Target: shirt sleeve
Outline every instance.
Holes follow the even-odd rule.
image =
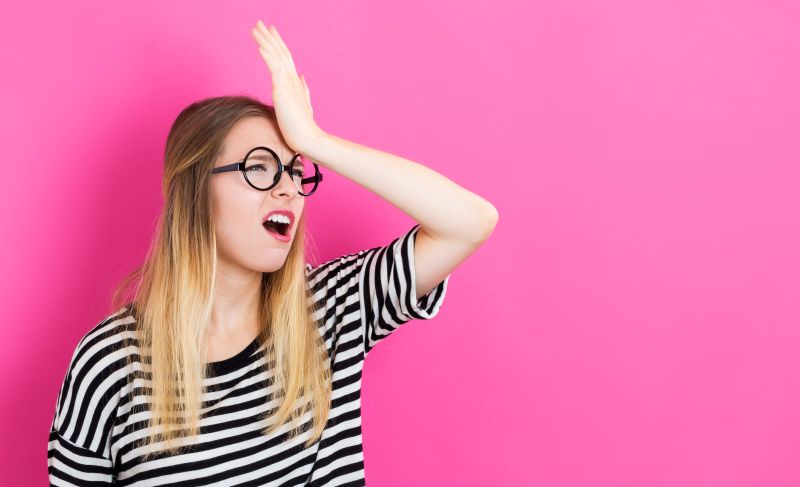
[[[55,430],[51,429],[48,450],[48,469],[50,486],[97,486],[114,485],[113,466],[112,460],[92,450],[86,449],[72,443],[64,438]]]
[[[356,335],[363,344],[364,358],[375,345],[388,336],[402,324],[414,319],[431,319],[437,315],[444,299],[450,276],[449,274],[427,294],[416,300],[416,283],[414,251],[419,225],[417,224],[387,245],[372,248],[334,258],[316,266],[306,263],[306,272],[314,302],[321,303],[322,310],[318,316],[324,321],[323,330],[326,337],[331,337],[334,342],[347,349]]]
[[[48,472],[51,486],[97,486],[114,484],[113,463],[110,452],[110,433],[117,402],[115,385],[117,381],[109,365],[107,341],[101,333],[90,333],[83,337],[74,352],[57,398],[55,412],[50,428],[48,447]]]
[[[437,315],[444,300],[450,275],[447,276],[428,293],[416,300],[416,281],[414,253],[416,237],[420,227],[419,223],[387,245],[364,250],[359,253],[361,257],[358,261],[359,297],[362,307],[362,322],[365,334],[365,352],[367,353],[382,340],[388,336],[402,324],[414,319],[429,320]]]

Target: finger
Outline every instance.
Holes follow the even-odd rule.
[[[290,65],[296,72],[296,70],[291,53],[279,33],[277,29],[274,25],[269,25],[272,33],[279,44],[281,48],[280,50],[284,51],[288,59]]]
[[[277,55],[280,51],[281,45],[275,40],[273,35],[265,28],[259,27],[257,26],[253,31],[258,40],[260,44],[264,45],[268,45],[272,46]]]
[[[266,40],[272,44],[281,60],[286,66],[287,71],[294,71],[296,74],[296,68],[291,54],[286,46],[279,37],[275,28],[274,25],[266,26],[259,20],[256,26]]]
[[[275,45],[267,40],[263,34],[256,29],[253,29],[252,34],[264,56],[266,52],[266,57],[271,59],[264,59],[268,61],[268,65],[272,68],[278,64],[282,64],[283,62],[276,50]]]
[[[257,42],[259,44],[259,48],[269,44],[263,33],[258,30],[260,29],[255,28],[251,31],[254,38]]]
[[[259,48],[265,58],[271,71],[276,72],[285,72],[286,69],[285,64],[278,52],[275,42],[269,42],[263,34],[257,29],[253,29],[253,35],[256,39],[259,45]]]
[[[279,41],[273,31],[268,28],[259,20],[256,27],[258,32],[261,34],[261,38],[264,42],[269,44],[273,47],[276,54],[280,59],[282,63],[286,64],[287,69],[290,68],[294,69],[294,65],[287,52],[284,44]]]
[[[285,71],[282,64],[278,59],[273,47],[269,45],[266,46],[258,48],[260,53],[266,62],[271,73],[274,76],[281,74]]]

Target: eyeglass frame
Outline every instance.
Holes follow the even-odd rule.
[[[218,167],[212,169],[211,174],[235,171],[240,171],[248,185],[260,191],[267,191],[273,188],[279,183],[285,168],[288,169],[291,179],[291,169],[296,159],[303,154],[295,153],[289,165],[284,165],[277,153],[268,147],[264,146],[258,146],[249,150],[242,161]],[[246,162],[251,153],[260,149],[264,149],[271,153],[274,157],[278,164],[278,172],[274,179],[273,183],[267,188],[260,188],[251,183],[246,174]],[[320,172],[318,166],[315,162],[311,161],[315,169],[315,175],[301,179],[300,185],[306,182],[317,181],[314,188],[310,193],[304,194],[298,187],[298,193],[305,197],[313,195],[319,187],[319,183],[323,180],[323,173]]]

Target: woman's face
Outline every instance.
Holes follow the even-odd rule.
[[[273,272],[282,267],[295,236],[297,225],[304,208],[304,199],[287,171],[283,172],[277,185],[266,191],[257,190],[246,182],[240,170],[213,174],[210,185],[219,263],[228,266],[236,266],[258,272]],[[263,117],[250,116],[237,122],[226,136],[223,151],[214,163],[215,168],[243,160],[248,151],[254,147],[265,146],[277,153],[283,164],[289,164],[295,153],[284,141],[277,129],[270,120]],[[287,241],[280,240],[265,228],[263,221],[272,210],[284,210],[292,213],[290,219],[292,223],[287,232]]]

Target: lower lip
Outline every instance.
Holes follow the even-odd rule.
[[[275,232],[271,230],[265,228],[268,234],[269,234],[278,240],[284,242],[289,242],[290,240],[290,235],[283,235]]]

